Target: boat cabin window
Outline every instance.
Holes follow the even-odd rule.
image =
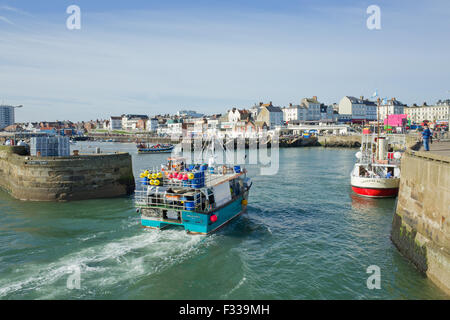
[[[211,205],[214,206],[215,201],[214,192],[210,189],[208,189],[208,200]]]
[[[369,176],[369,173],[364,167],[360,166],[359,169],[359,176],[361,177],[365,177]]]

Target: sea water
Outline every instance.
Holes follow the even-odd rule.
[[[257,167],[248,167],[253,182],[247,212],[211,236],[187,235],[182,229],[174,228],[159,231],[143,229],[133,204],[133,197],[81,201],[64,203],[43,203],[21,202],[0,191],[0,299],[295,299],[442,299],[449,298],[398,252],[389,239],[396,199],[372,200],[353,195],[349,183],[349,175],[355,160],[355,149],[327,149],[318,147],[281,149],[279,169],[277,175],[261,176]],[[167,154],[138,155],[134,144],[80,142],[71,147],[84,152],[93,152],[97,146],[103,151],[126,151],[132,153],[135,176],[144,168],[157,166],[166,160]],[[380,271],[380,289],[369,289],[367,267],[376,265]]]

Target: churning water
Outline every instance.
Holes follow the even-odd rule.
[[[28,203],[15,200],[0,190],[0,299],[290,299],[431,299],[448,298],[398,253],[389,238],[395,203],[395,199],[371,200],[352,195],[349,185],[349,175],[354,162],[354,150],[313,148],[280,149],[280,168],[275,176],[260,176],[257,168],[248,168],[253,181],[248,212],[211,236],[191,236],[176,228],[160,231],[142,229],[131,197],[106,200],[93,200],[65,203]],[[142,168],[160,165],[168,155],[137,155],[133,144],[95,143],[78,143],[77,148],[84,152],[99,146],[105,151],[128,151],[132,153],[135,176]],[[366,285],[367,277],[366,268],[371,265],[378,265],[381,271],[381,290],[369,290]],[[80,272],[80,289],[69,289],[66,283],[76,269]]]

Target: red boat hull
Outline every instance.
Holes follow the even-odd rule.
[[[375,197],[380,198],[389,197],[393,197],[397,196],[399,188],[362,188],[354,186],[352,186],[352,189],[356,194],[368,197]]]

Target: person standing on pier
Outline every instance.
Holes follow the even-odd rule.
[[[429,144],[430,138],[432,135],[431,131],[426,124],[422,133],[423,143],[425,151],[429,151]]]

